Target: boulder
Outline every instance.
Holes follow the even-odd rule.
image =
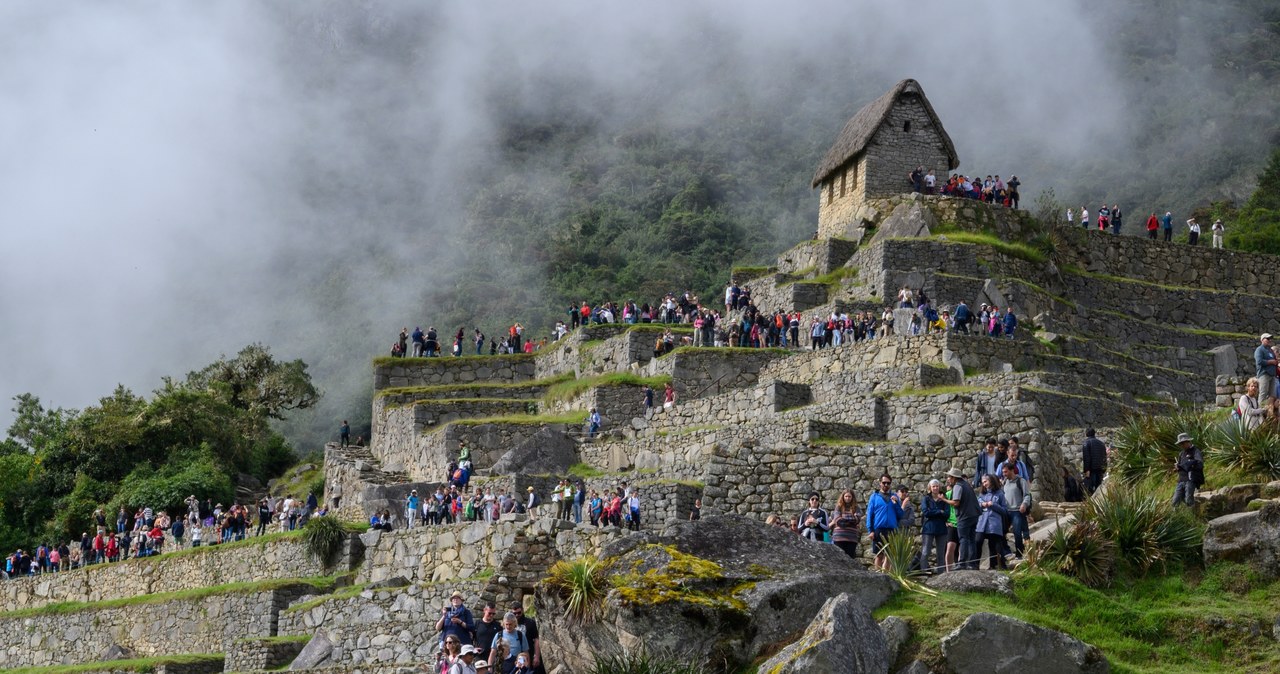
[[[912,631],[909,623],[905,620],[896,616],[888,616],[878,624],[885,641],[890,665],[897,661],[902,649],[910,640]]]
[[[324,630],[317,630],[306,645],[289,666],[288,670],[314,669],[328,664],[333,647],[333,643]]]
[[[893,331],[895,335],[904,336],[909,336],[911,333],[911,326],[912,320],[916,313],[915,309],[907,308],[895,308],[893,311],[894,320]]]
[[[937,229],[938,222],[931,210],[917,202],[897,206],[889,216],[878,226],[872,243],[892,238],[922,238],[931,236],[931,229]]]
[[[1248,509],[1248,504],[1261,496],[1264,485],[1255,483],[1232,485],[1208,492],[1200,492],[1196,494],[1196,499],[1199,504],[1201,514],[1207,519],[1211,519],[1234,513],[1242,512]]]
[[[1109,663],[1098,648],[1060,632],[1037,626],[1006,616],[989,613],[976,613],[942,640],[942,653],[951,669],[957,674],[994,674],[1034,672],[1038,674],[1101,674],[1109,672]]]
[[[887,672],[891,661],[883,634],[865,607],[845,594],[841,594],[826,601],[800,638],[763,663],[758,670],[775,674],[803,674],[811,672],[844,672],[877,673]]]
[[[1236,376],[1238,365],[1238,358],[1236,348],[1233,344],[1225,344],[1208,350],[1213,357],[1215,375],[1221,376],[1224,375],[1233,377]]]
[[[576,444],[561,425],[545,426],[504,454],[495,462],[490,471],[491,475],[532,474],[564,474],[578,459]]]
[[[410,585],[410,581],[402,576],[393,577],[373,582],[366,585],[365,589],[369,590],[388,589],[406,587]]]
[[[959,593],[978,593],[987,594],[996,593],[1012,598],[1014,594],[1012,582],[1007,574],[996,571],[966,570],[957,570],[932,576],[925,581],[925,585],[935,590]]]
[[[135,652],[131,649],[114,642],[104,650],[98,659],[102,661],[125,660],[136,658]]]
[[[698,521],[671,521],[662,530],[621,537],[605,545],[599,556],[608,563],[603,586],[611,587],[594,622],[583,625],[564,617],[564,598],[552,588],[540,587],[536,597],[544,651],[549,661],[566,664],[571,671],[588,671],[600,653],[634,652],[643,649],[698,661],[711,672],[744,667],[770,646],[796,640],[814,618],[813,608],[842,593],[868,612],[885,601],[897,586],[885,575],[870,572],[832,545],[812,542],[752,518],[733,515],[713,515]]]
[[[1252,566],[1265,578],[1270,579],[1280,577],[1280,502],[1269,502],[1258,510],[1227,515],[1213,519],[1208,523],[1203,542],[1203,553],[1206,566],[1223,560],[1246,563]]]
[[[915,660],[898,672],[897,674],[931,674],[929,667],[926,663],[920,660]]]

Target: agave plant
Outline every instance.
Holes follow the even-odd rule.
[[[1126,423],[1110,440],[1115,452],[1110,459],[1109,472],[1127,482],[1131,482],[1165,471],[1171,470],[1179,450],[1175,440],[1181,432],[1190,434],[1195,444],[1200,447],[1210,447],[1218,432],[1211,418],[1206,413],[1187,409],[1171,415],[1153,416],[1131,414]]]
[[[340,550],[347,535],[344,525],[334,517],[312,517],[304,526],[302,533],[305,546],[309,554],[324,565],[328,566]]]
[[[1057,528],[1046,541],[1033,543],[1028,550],[1026,567],[1040,571],[1061,573],[1073,577],[1091,587],[1103,586],[1109,582],[1114,562],[1114,547],[1102,534],[1095,523],[1087,521],[1079,521],[1071,525]]]
[[[1207,458],[1229,469],[1270,479],[1280,479],[1280,423],[1266,423],[1251,431],[1241,420],[1229,420],[1220,426],[1217,432],[1208,443]]]
[[[1202,538],[1202,526],[1190,511],[1181,511],[1172,505],[1165,494],[1159,492],[1152,483],[1110,484],[1086,504],[1079,516],[1080,521],[1092,523],[1113,545],[1116,560],[1125,570],[1135,573],[1143,573],[1154,567],[1164,569],[1173,563],[1191,561],[1199,558],[1199,548]]]
[[[912,568],[920,550],[920,545],[915,537],[904,534],[893,533],[887,536],[884,545],[883,551],[886,557],[888,567],[886,573],[898,581],[904,589],[932,596],[937,595],[935,591],[919,583],[916,579],[924,575],[922,570]]]
[[[573,560],[562,560],[553,564],[544,580],[544,585],[557,591],[565,603],[565,616],[580,623],[592,621],[598,614],[608,590],[604,575],[606,567],[601,560],[583,557]]]
[[[635,652],[621,652],[598,655],[588,674],[702,674],[705,670],[702,666],[688,663],[681,658],[667,655],[655,654],[643,649]]]

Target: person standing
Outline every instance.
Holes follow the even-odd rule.
[[[947,502],[952,508],[955,516],[957,536],[959,540],[958,558],[956,568],[977,570],[976,528],[981,511],[974,488],[966,481],[961,468],[953,467],[946,475],[951,494]]]
[[[456,637],[461,645],[471,645],[474,628],[474,619],[469,609],[464,606],[464,597],[460,591],[456,591],[451,594],[449,602],[446,606],[442,607],[441,617],[436,624],[436,630],[441,632],[442,640],[452,637]]]
[[[1266,406],[1275,396],[1275,390],[1277,366],[1277,357],[1272,347],[1272,334],[1263,332],[1260,336],[1260,344],[1255,350],[1254,354],[1256,375],[1259,386],[1259,394],[1258,401],[1260,405]]]
[[[1111,224],[1113,235],[1120,235],[1122,224],[1122,213],[1118,204],[1113,204],[1110,215]]]
[[[1163,216],[1162,221],[1164,235],[1163,240],[1166,242],[1171,242],[1173,227],[1171,212],[1167,211],[1165,215]]]
[[[1092,428],[1087,428],[1085,440],[1082,447],[1082,454],[1085,483],[1085,491],[1091,495],[1100,485],[1106,472],[1106,449],[1104,444],[1096,438],[1096,431]]]
[[[1010,178],[1007,184],[1008,190],[1008,195],[1010,206],[1016,210],[1019,206],[1020,197],[1019,190],[1021,183],[1017,176],[1015,175]]]
[[[1201,230],[1201,228],[1194,217],[1186,221],[1189,230],[1188,239],[1188,244],[1193,246],[1197,245]]]
[[[885,570],[888,566],[887,556],[884,551],[888,537],[897,529],[899,520],[904,513],[891,492],[892,480],[889,474],[885,473],[880,478],[878,491],[874,492],[868,500],[866,520],[866,527],[872,541],[872,551],[875,556],[874,564],[877,569]]]
[[[1068,207],[1066,210],[1066,223],[1067,227],[1074,227],[1074,213],[1072,208]]]
[[[986,441],[984,449],[980,451],[975,461],[975,471],[972,483],[975,489],[980,487],[982,476],[989,474],[999,474],[1000,467],[1007,459],[1006,453],[999,451],[996,438],[990,436]]]
[[[950,513],[950,507],[946,502],[942,489],[942,483],[936,479],[929,481],[928,492],[922,499],[921,507],[922,517],[922,548],[920,560],[922,570],[936,575],[947,568],[945,548],[948,536],[947,523]],[[934,561],[932,565],[928,562],[931,547],[934,552]]]
[[[1189,434],[1181,433],[1176,440],[1182,450],[1175,463],[1178,479],[1173,498],[1173,505],[1194,506],[1194,491],[1205,483],[1203,470],[1204,464],[1202,452],[1195,447]]]
[[[1157,231],[1159,227],[1159,222],[1154,212],[1152,212],[1149,217],[1146,224],[1147,233],[1150,240],[1157,240]]]
[[[978,498],[981,511],[976,530],[986,544],[989,555],[988,569],[1005,568],[1007,563],[1002,555],[1005,542],[1004,535],[1004,520],[1008,512],[1001,481],[996,474],[987,474],[982,477],[982,493]],[[975,560],[975,570],[979,561]]]
[[[1027,519],[1032,503],[1031,487],[1028,480],[1020,475],[1017,468],[1013,463],[1007,462],[1002,469],[1004,478],[1003,489],[1006,507],[1008,511],[1007,524],[1014,534],[1015,554],[1018,559],[1022,559],[1025,547],[1025,541],[1029,540],[1030,535]]]
[[[477,656],[480,661],[488,661],[495,638],[502,630],[502,624],[497,614],[495,602],[489,601],[483,605],[482,618],[475,625],[475,644],[479,650]]]
[[[801,536],[810,540],[820,542],[824,540],[825,534],[830,528],[829,515],[827,511],[820,506],[820,498],[818,492],[812,492],[808,499],[808,507],[802,511],[797,519],[800,524],[800,532]]]
[[[1221,219],[1216,219],[1212,226],[1212,247],[1215,249],[1223,249],[1223,238],[1225,231],[1225,227]]]
[[[835,515],[831,530],[833,543],[853,559],[857,559],[857,549],[861,533],[861,512],[856,502],[856,497],[851,489],[846,489],[841,495],[836,505]]]
[[[343,447],[348,447],[350,443],[350,426],[348,420],[344,419],[340,427],[340,445]]]
[[[1082,206],[1080,213],[1080,219],[1083,229],[1088,229],[1090,225],[1089,216],[1089,212],[1086,206]]]

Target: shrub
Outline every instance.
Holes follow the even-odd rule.
[[[1152,485],[1111,483],[1087,502],[1079,517],[1081,521],[1096,525],[1099,532],[1112,543],[1116,560],[1121,568],[1135,574],[1141,574],[1154,567],[1165,569],[1171,564],[1189,562],[1199,559],[1203,529],[1190,510],[1176,509],[1164,494],[1159,494]]]
[[[315,559],[327,567],[341,549],[347,533],[342,523],[335,516],[311,517],[304,526],[302,536],[308,553]]]
[[[1029,546],[1027,560],[1028,567],[1042,571],[1059,573],[1070,576],[1091,587],[1098,587],[1109,583],[1114,562],[1114,546],[1101,532],[1094,522],[1080,521],[1071,526],[1059,526],[1045,542],[1034,542]]]
[[[1191,435],[1197,447],[1209,447],[1216,432],[1212,419],[1204,413],[1192,410],[1183,410],[1171,415],[1161,416],[1130,415],[1126,423],[1111,439],[1115,451],[1110,460],[1109,471],[1127,482],[1131,482],[1150,476],[1172,471],[1179,449],[1175,442],[1178,435],[1185,432]]]
[[[1249,430],[1241,420],[1230,420],[1220,426],[1217,434],[1212,439],[1206,452],[1206,459],[1211,460],[1229,469],[1252,475],[1262,476],[1268,479],[1280,479],[1280,425],[1273,423],[1266,423],[1254,430]]]
[[[910,591],[933,595],[934,591],[913,580],[924,575],[923,570],[911,568],[921,550],[917,538],[908,534],[893,533],[887,536],[883,550],[888,564],[887,573],[901,584],[903,588]]]
[[[544,584],[558,592],[565,603],[565,616],[580,623],[594,620],[609,589],[604,577],[605,564],[600,560],[583,557],[571,561],[565,559],[555,563],[548,571]]]
[[[600,654],[589,670],[589,674],[702,674],[705,670],[702,666],[688,663],[669,655],[656,655],[642,649],[642,651],[605,654]]]

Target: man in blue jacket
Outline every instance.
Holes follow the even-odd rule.
[[[1256,348],[1254,353],[1256,374],[1259,384],[1259,391],[1258,400],[1259,406],[1264,406],[1274,395],[1277,367],[1277,357],[1272,347],[1272,334],[1263,332],[1260,336],[1260,345]]]
[[[1011,306],[1008,306],[1003,321],[1004,334],[1009,339],[1014,339],[1014,329],[1015,331],[1018,322]]]
[[[896,496],[891,494],[892,480],[890,474],[886,473],[880,477],[879,491],[873,493],[867,503],[866,527],[872,540],[872,549],[875,556],[874,563],[877,569],[886,570],[888,565],[887,557],[883,551],[888,537],[896,531],[899,520],[904,514]]]
[[[969,325],[972,320],[972,312],[962,300],[955,309],[954,319],[956,332],[965,334],[969,334]]]

